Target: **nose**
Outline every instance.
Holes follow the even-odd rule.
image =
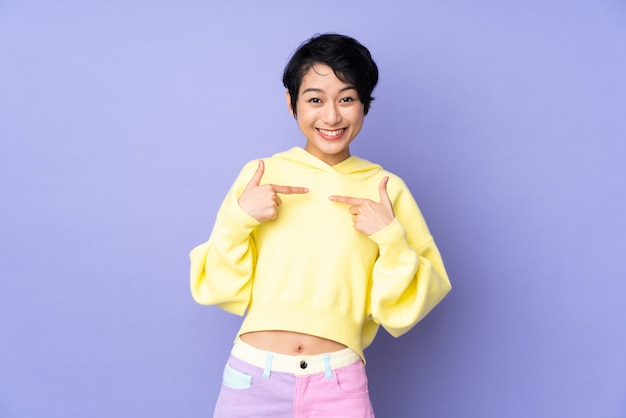
[[[322,115],[322,121],[326,124],[331,125],[335,125],[341,121],[341,116],[339,110],[336,105],[337,104],[331,103],[327,103],[323,110]]]

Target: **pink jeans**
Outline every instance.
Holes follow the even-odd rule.
[[[315,356],[289,356],[265,352],[238,341],[235,346],[224,370],[223,381],[214,414],[214,418],[250,418],[261,417],[282,418],[345,417],[372,418],[374,415],[369,396],[365,368],[359,357],[349,349],[334,353]]]

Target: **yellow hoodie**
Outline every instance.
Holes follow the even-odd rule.
[[[231,313],[245,316],[239,335],[252,331],[281,330],[310,334],[339,342],[351,348],[363,358],[363,350],[373,341],[380,324],[396,338],[406,332],[427,314],[451,289],[441,257],[417,205],[403,180],[379,166],[354,156],[331,167],[298,146],[264,160],[265,172],[261,182],[309,188],[306,194],[280,195],[282,200],[277,219],[260,224],[239,207],[238,199],[257,168],[257,160],[246,164],[220,207],[210,239],[191,251],[191,293],[198,303],[208,305],[214,304]],[[387,190],[397,218],[384,229],[368,237],[355,230],[347,205],[328,200],[329,195],[342,195],[379,200],[379,184],[384,176],[389,176]]]

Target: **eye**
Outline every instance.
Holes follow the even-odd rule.
[[[341,102],[344,103],[353,102],[354,100],[354,98],[352,97],[345,97],[341,99]]]
[[[318,98],[312,98],[308,100],[309,103],[313,103],[317,104],[321,103],[321,100]]]

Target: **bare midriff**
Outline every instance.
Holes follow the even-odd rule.
[[[335,352],[347,348],[343,344],[327,339],[306,334],[286,331],[260,331],[247,333],[240,336],[241,340],[254,347],[265,351],[269,351],[280,354],[295,355],[314,355]]]

